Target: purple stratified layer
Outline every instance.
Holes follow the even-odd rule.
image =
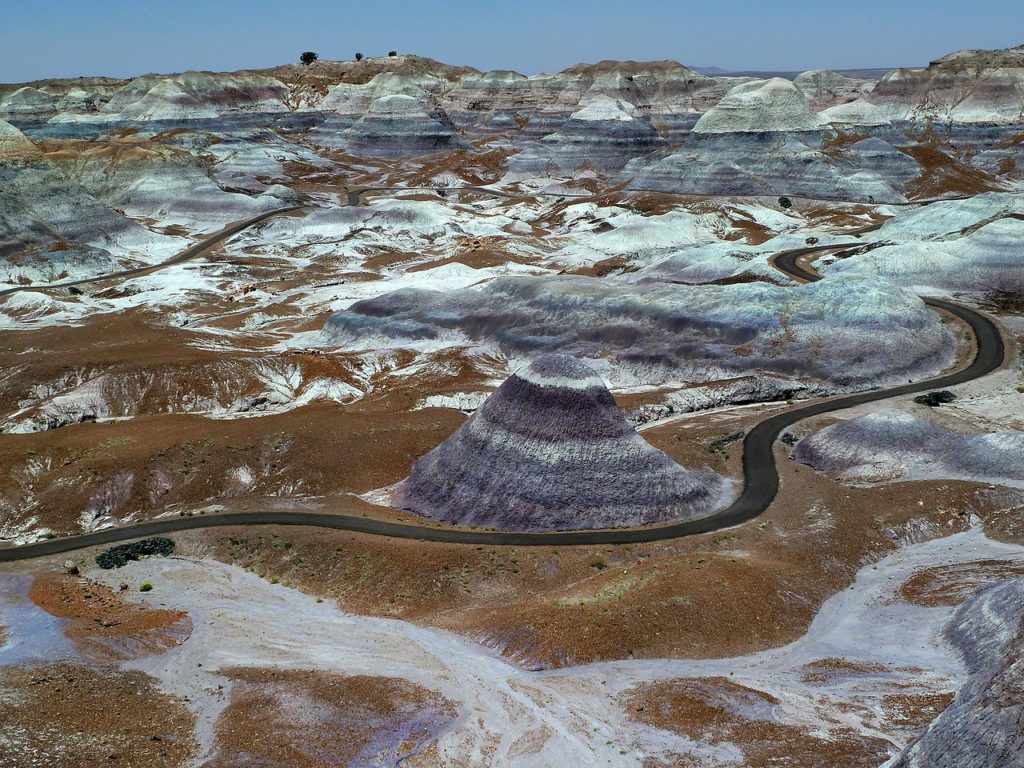
[[[705,516],[724,505],[731,490],[729,482],[709,469],[695,471],[684,468],[644,441],[626,420],[596,373],[581,362],[562,355],[543,355],[522,372],[509,378],[453,436],[416,462],[409,476],[397,487],[396,506],[430,518],[452,523],[521,531],[570,530],[632,526]]]

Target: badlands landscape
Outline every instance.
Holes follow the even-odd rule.
[[[0,765],[21,766],[515,766],[1013,768],[1024,758],[1024,48],[961,51],[875,77],[821,70],[765,78],[708,74],[674,61],[602,61],[539,75],[473,69],[406,54],[288,64],[266,69],[44,80],[0,85]]]

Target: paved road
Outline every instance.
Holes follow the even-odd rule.
[[[15,293],[29,291],[41,291],[60,288],[65,288],[143,275],[172,265],[179,264],[197,257],[216,245],[252,226],[272,217],[301,209],[301,206],[290,206],[272,210],[230,225],[221,231],[198,242],[164,262],[123,270],[94,277],[54,283],[27,285],[0,290],[0,297]]]
[[[650,542],[716,531],[750,521],[765,511],[775,498],[780,484],[772,448],[782,430],[802,419],[884,399],[953,386],[979,378],[1001,366],[1005,356],[1005,343],[998,328],[985,314],[943,299],[924,299],[929,306],[949,312],[970,327],[977,340],[977,355],[968,367],[946,375],[924,381],[819,401],[766,418],[749,431],[743,442],[744,491],[730,507],[714,515],[697,520],[642,528],[546,533],[512,533],[390,522],[367,518],[309,512],[223,513],[166,518],[97,532],[54,539],[0,550],[0,562],[21,560],[72,551],[86,547],[116,543],[142,537],[217,526],[288,525],[312,526],[398,538],[457,544],[535,546],[608,545]],[[826,245],[787,251],[775,257],[774,265],[798,280],[817,281],[821,276],[797,264],[802,257],[844,246]]]

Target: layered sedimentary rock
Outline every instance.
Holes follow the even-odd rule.
[[[279,113],[287,111],[285,103],[289,89],[278,80],[264,75],[241,73],[186,72],[170,76],[148,75],[136,79],[116,91],[97,113],[63,112],[52,119],[53,122],[105,122],[109,123],[158,122],[182,122]]]
[[[914,295],[879,279],[827,280],[791,288],[759,283],[726,286],[630,285],[591,278],[561,276],[557,277],[502,277],[482,287],[450,291],[402,290],[358,302],[330,317],[323,331],[324,343],[352,348],[439,346],[489,342],[514,358],[543,351],[562,351],[593,359],[608,358],[616,364],[612,375],[616,384],[654,384],[683,381],[704,381],[755,372],[809,377],[832,386],[858,388],[935,373],[953,360],[953,342],[938,318]]]
[[[1013,579],[989,588],[960,608],[946,631],[946,636],[962,655],[970,677],[951,703],[928,728],[894,763],[894,768],[1021,768],[1024,764],[1024,729],[1020,726],[1024,718],[1024,579]]]
[[[829,265],[824,271],[829,274],[864,275],[878,275],[889,281],[925,292],[934,290],[1013,291],[1024,290],[1024,277],[1021,273],[1022,258],[1019,244],[1024,238],[1024,198],[1019,196],[993,195],[1004,198],[1004,212],[995,214],[991,219],[969,226],[969,219],[950,223],[956,230],[938,240],[924,237],[916,238],[906,236],[914,233],[912,219],[928,220],[927,214],[914,212],[908,221],[880,230],[876,237],[884,244],[877,247],[872,246]],[[944,203],[947,215],[970,209],[957,202]]]
[[[557,131],[529,145],[509,162],[510,171],[544,171],[551,163],[561,170],[572,170],[585,165],[603,170],[618,171],[632,158],[638,157],[667,146],[667,142],[647,120],[635,117],[636,109],[630,103],[598,95],[563,123]]]
[[[162,226],[177,225],[192,231],[209,231],[218,229],[226,224],[284,204],[273,193],[289,196],[291,191],[280,187],[268,195],[250,195],[225,191],[211,177],[209,165],[184,149],[153,141],[133,139],[124,141],[92,142],[68,142],[47,155],[48,162],[105,204],[138,219],[159,221]],[[243,146],[233,148],[233,155],[244,155],[247,145],[242,141]],[[223,143],[230,146],[235,143],[226,139]]]
[[[933,120],[951,123],[1011,123],[1024,124],[1024,45],[1015,48],[992,51],[969,50],[953,53],[933,62],[924,70],[897,69],[887,74],[866,97],[892,120]]]
[[[588,365],[564,355],[542,355],[508,379],[450,438],[415,463],[409,476],[395,490],[394,505],[427,517],[451,523],[523,531],[568,530],[631,526],[702,517],[724,505],[729,493],[729,483],[711,470],[688,471],[646,442],[625,419],[599,376]]]
[[[708,110],[697,122],[693,129],[695,133],[713,134],[753,132],[788,132],[811,131],[821,128],[822,123],[804,94],[793,82],[780,78],[743,83],[732,88],[717,105]]]
[[[621,174],[631,189],[714,195],[789,195],[848,201],[899,203],[906,201],[905,186],[920,175],[921,169],[913,159],[882,139],[873,137],[835,147],[826,147],[821,132],[775,133],[738,132],[701,134],[695,132],[688,137],[680,149],[666,156],[631,161]]]
[[[431,153],[468,146],[444,116],[431,111],[429,103],[410,95],[391,95],[378,98],[371,103],[365,115],[344,131],[337,146],[352,154],[376,157],[400,157]]]
[[[73,112],[78,113],[95,112],[103,106],[117,89],[125,85],[126,81],[100,77],[96,78],[76,78],[68,80],[59,80],[16,86],[7,86],[0,84],[0,117],[16,121],[24,125],[42,122],[61,112]]]
[[[6,121],[0,120],[0,162],[6,162],[22,160],[38,157],[40,153],[38,149],[22,132]]]
[[[892,123],[882,110],[864,99],[858,99],[853,101],[839,104],[823,110],[818,114],[825,123],[851,126],[862,126],[871,127],[888,125]]]
[[[937,427],[924,420],[901,411],[886,409],[827,427],[801,441],[794,452],[794,458],[800,462],[850,481],[868,482],[901,479],[947,478],[968,479],[991,483],[1024,484],[1024,432],[1002,432],[972,436],[959,435]]]
[[[183,242],[176,238],[167,238],[149,231],[138,224],[106,207],[80,185],[70,180],[43,159],[30,159],[19,163],[0,162],[0,280],[8,282],[27,280],[34,282],[108,272],[125,264],[118,259],[135,258],[141,255],[157,260],[161,254],[168,256]]]
[[[792,82],[806,95],[813,110],[818,111],[854,100],[870,87],[870,81],[846,77],[840,73],[824,70],[814,70],[801,73]]]
[[[633,159],[620,175],[632,189],[712,195],[789,195],[849,201],[898,203],[906,200],[908,186],[922,174],[917,162],[891,142],[906,143],[906,137],[855,135],[855,141],[834,141],[822,128],[830,123],[848,123],[882,125],[887,121],[871,107],[835,107],[836,112],[815,113],[803,93],[791,81],[779,78],[744,83],[731,89],[722,101],[699,119],[678,150],[666,156]]]
[[[492,124],[497,116],[520,117],[524,119],[542,106],[529,78],[516,72],[508,71],[492,71],[485,73],[474,73],[463,76],[444,96],[444,106],[456,124],[465,126],[470,125],[484,126]]]

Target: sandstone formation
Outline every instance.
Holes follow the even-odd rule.
[[[451,523],[520,531],[590,529],[641,525],[702,517],[722,506],[729,492],[729,483],[709,469],[694,471],[683,468],[646,442],[625,419],[601,379],[587,364],[563,355],[541,355],[502,384],[454,435],[415,463],[410,474],[396,489],[394,505],[427,517]]]
[[[731,286],[659,284],[636,286],[593,278],[560,276],[556,277],[500,277],[478,288],[441,291],[406,289],[359,301],[329,317],[322,334],[324,343],[349,349],[383,346],[435,347],[439,344],[491,343],[511,358],[558,350],[589,358],[607,357],[614,362],[614,384],[628,385],[708,380],[755,372],[805,377],[836,387],[862,388],[886,381],[897,382],[937,372],[952,360],[953,342],[936,315],[915,296],[876,278],[826,280],[790,288],[759,282]],[[828,344],[820,343],[822,333],[828,333]]]

